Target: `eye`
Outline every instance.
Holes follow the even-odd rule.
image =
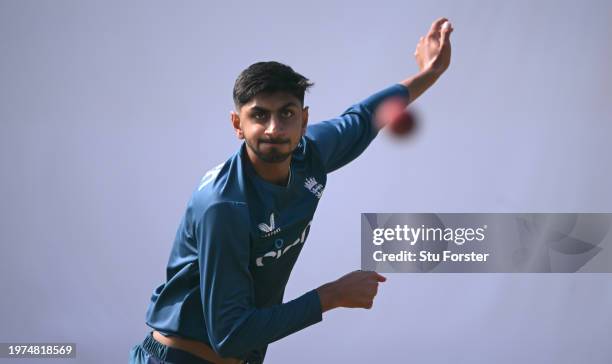
[[[252,116],[257,120],[263,120],[266,116],[267,115],[263,112],[261,111],[257,111],[252,114]]]
[[[289,110],[283,110],[281,113],[281,117],[286,118],[290,118],[294,115],[293,111]]]

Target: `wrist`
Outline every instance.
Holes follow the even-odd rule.
[[[408,88],[409,92],[410,98],[409,102],[411,103],[415,100],[429,88],[435,83],[442,73],[441,71],[431,66],[427,66],[422,69],[416,74],[409,78],[402,81],[401,83]]]
[[[425,67],[419,72],[418,76],[425,80],[429,81],[433,84],[444,72],[444,70],[442,70],[433,66],[434,65],[430,65],[426,67]]]
[[[337,291],[332,281],[323,285],[317,288],[316,290],[319,295],[320,300],[321,304],[321,308],[322,312],[324,312],[338,307],[337,300]]]

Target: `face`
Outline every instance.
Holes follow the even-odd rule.
[[[244,139],[250,156],[255,156],[258,160],[268,163],[280,163],[286,161],[291,155],[305,132],[308,118],[308,107],[303,108],[301,102],[293,95],[283,92],[259,94],[240,108],[239,113],[233,112],[231,116],[233,126],[239,139]]]

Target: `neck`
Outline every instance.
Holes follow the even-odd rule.
[[[247,156],[257,175],[266,181],[281,186],[287,186],[289,181],[290,171],[291,156],[282,162],[276,163],[270,163],[263,161],[253,152],[246,146]]]

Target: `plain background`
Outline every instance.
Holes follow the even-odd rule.
[[[206,170],[227,159],[240,145],[230,128],[231,92],[237,73],[258,60],[279,60],[317,83],[305,99],[313,122],[336,116],[355,102],[416,72],[413,54],[417,40],[437,17],[448,16],[454,24],[452,65],[446,74],[415,105],[421,116],[420,133],[400,143],[384,133],[355,162],[330,175],[311,232],[285,293],[286,301],[360,267],[360,212],[610,212],[612,208],[611,132],[611,1],[257,1],[48,1],[0,0],[0,195],[2,203],[0,221],[0,342],[77,342],[77,363],[127,363],[128,350],[147,335],[144,316],[152,290],[163,281],[170,247],[190,193]],[[271,345],[265,363],[492,363],[612,363],[612,283],[610,274],[388,274],[371,310],[340,309],[324,314],[324,321]]]

